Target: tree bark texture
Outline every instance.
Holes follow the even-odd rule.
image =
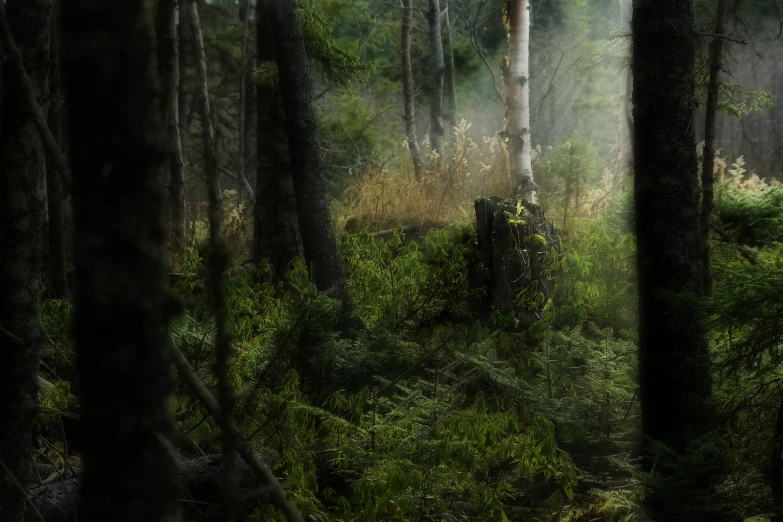
[[[199,17],[197,4],[193,2],[188,5],[188,18],[190,27],[193,33],[193,45],[194,59],[196,63],[196,89],[195,102],[198,108],[202,126],[203,151],[205,166],[206,180],[209,190],[210,205],[215,204],[221,208],[218,225],[222,228],[222,196],[220,192],[216,142],[209,97],[206,57]],[[214,203],[211,198],[218,198]]]
[[[259,82],[257,86],[257,147],[258,155],[254,217],[254,237],[253,256],[256,263],[265,258],[269,261],[276,276],[282,279],[290,263],[302,250],[298,218],[283,110],[278,86]],[[263,0],[257,3],[257,60],[259,64],[275,62],[275,52],[267,1]]]
[[[725,39],[716,36],[711,42],[710,53],[710,75],[708,87],[705,117],[705,144],[703,152],[702,187],[702,203],[700,219],[700,240],[701,258],[703,266],[703,290],[705,295],[712,296],[713,282],[710,269],[710,252],[709,237],[712,213],[714,208],[714,165],[716,130],[716,122],[719,94],[719,84]],[[719,0],[716,14],[715,35],[723,35],[728,5],[728,0]]]
[[[62,178],[51,155],[47,155],[46,170],[46,185],[48,212],[48,283],[50,287],[49,296],[60,298],[67,296],[68,288],[64,212],[63,214],[64,199]],[[55,7],[55,13],[51,21],[50,46],[49,96],[51,101],[48,110],[47,122],[57,145],[62,151],[63,135],[63,101],[60,89],[60,68],[58,26],[59,22]]]
[[[165,121],[167,141],[167,148],[169,152],[168,186],[169,246],[178,251],[182,249],[184,242],[185,223],[184,225],[185,199],[184,167],[180,137],[179,120],[179,52],[177,38],[177,26],[175,16],[175,0],[159,0],[156,23],[158,74],[163,94],[161,101],[161,113]]]
[[[296,3],[285,0],[269,0],[269,10],[286,125],[293,182],[295,191],[299,224],[306,260],[312,272],[317,288],[343,302],[342,313],[343,319],[349,319],[351,309],[345,279],[330,215],[317,137],[317,126],[308,61]]]
[[[187,165],[187,156],[188,152],[187,145],[189,126],[187,96],[187,63],[188,54],[192,47],[192,30],[189,26],[187,11],[190,0],[178,0],[177,4],[178,18],[178,68],[179,72],[178,91],[178,104],[180,145],[182,150],[183,165]]]
[[[510,0],[507,5],[509,10],[510,30],[509,38],[510,60],[507,82],[508,130],[507,130],[511,180],[514,193],[520,194],[525,200],[532,203],[536,203],[535,185],[533,178],[531,153],[529,64],[530,44],[530,0]]]
[[[20,100],[24,99],[25,78],[18,74],[6,74],[3,79],[2,96],[3,105],[0,141],[0,295],[0,351],[4,355],[0,367],[0,417],[3,421],[0,442],[0,519],[9,522],[21,522],[25,515],[25,493],[20,487],[28,475],[32,451],[32,427],[37,405],[37,373],[40,333],[39,310],[42,227],[45,210],[44,185],[46,163],[44,147],[32,114]],[[51,0],[9,0],[0,10],[12,30],[35,96],[40,102],[47,97],[50,53],[50,28],[53,9]]]
[[[446,109],[445,113],[446,135],[450,138],[454,133],[454,127],[458,124],[457,117],[458,108],[456,86],[456,73],[454,57],[453,38],[453,26],[450,14],[449,0],[443,0],[444,26],[444,31],[445,81]]]
[[[408,144],[413,164],[415,180],[421,181],[424,167],[420,147],[418,141],[415,116],[414,80],[411,62],[411,39],[412,17],[413,13],[412,0],[402,0],[403,6],[402,10],[401,35],[401,54],[405,121]]]
[[[428,0],[428,7],[427,16],[430,45],[430,73],[432,81],[430,95],[430,107],[431,125],[430,136],[432,148],[442,155],[443,151],[444,128],[443,115],[443,98],[445,66],[441,30],[440,4],[439,0]]]
[[[547,296],[551,296],[553,290],[552,283],[544,274],[544,257],[553,248],[560,252],[560,241],[559,234],[553,223],[545,219],[539,206],[526,202],[522,203],[523,215],[517,216],[517,200],[497,197],[476,199],[475,205],[478,251],[481,263],[490,272],[491,282],[488,288],[489,300],[493,309],[506,313],[514,311],[523,328],[531,326],[537,319],[536,310],[521,310],[514,303],[518,294],[534,281],[538,281],[537,290]],[[536,236],[544,238],[543,244]]]
[[[179,515],[178,457],[170,441],[173,425],[170,404],[172,387],[168,346],[168,323],[176,308],[166,289],[165,223],[163,182],[167,159],[151,21],[145,0],[126,0],[119,3],[102,0],[62,0],[67,97],[75,117],[70,119],[71,165],[75,176],[73,188],[77,282],[74,334],[82,392],[81,411],[84,430],[80,522],[178,521]]]
[[[694,64],[697,37],[692,3],[675,0],[641,0],[634,2],[632,26],[633,38],[634,175],[639,301],[639,377],[646,470],[654,469],[662,480],[647,493],[647,506],[658,520],[715,520],[714,514],[706,514],[704,495],[712,469],[709,462],[702,463],[698,470],[687,466],[697,438],[709,429],[711,386],[705,329],[695,309],[678,304],[672,294],[699,296],[702,290],[703,269],[699,246],[699,200],[694,118],[696,104]],[[684,460],[677,462],[686,468],[678,470],[670,457],[658,455],[653,443],[662,443]]]

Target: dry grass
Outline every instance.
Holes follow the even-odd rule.
[[[414,180],[412,164],[398,170],[379,170],[369,167],[348,190],[345,202],[346,214],[341,224],[345,230],[351,232],[367,228],[373,231],[389,229],[398,225],[407,226],[432,227],[472,218],[473,200],[483,196],[508,194],[510,186],[507,149],[499,136],[490,136],[475,140],[467,134],[470,127],[466,120],[462,120],[442,155],[430,150],[426,136],[423,145],[426,167],[420,182]],[[407,142],[402,146],[407,149]]]

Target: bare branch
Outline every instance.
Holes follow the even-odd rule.
[[[250,446],[244,439],[235,424],[232,423],[227,427],[230,431],[230,435],[234,437],[239,454],[265,486],[269,488],[269,495],[271,500],[285,515],[290,522],[305,522],[297,507],[287,496],[285,491],[267,465],[256,456]],[[170,341],[169,345],[174,364],[183,380],[214,419],[221,419],[222,413],[219,404],[207,389],[190,364],[174,343]]]

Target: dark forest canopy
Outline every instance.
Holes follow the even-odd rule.
[[[6,0],[0,4],[0,477],[0,522],[133,521],[323,521],[450,520],[578,522],[783,522],[783,8],[775,0],[81,0]]]

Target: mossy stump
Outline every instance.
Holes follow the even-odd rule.
[[[538,281],[538,291],[546,297],[551,297],[553,283],[544,276],[544,257],[554,248],[559,254],[560,248],[559,234],[553,223],[545,218],[539,206],[522,200],[497,197],[488,197],[475,200],[478,250],[481,264],[488,271],[486,283],[487,297],[484,306],[505,314],[512,312],[520,322],[519,326],[525,328],[533,324],[537,318],[536,310],[525,309],[514,304],[517,296],[534,281]]]

